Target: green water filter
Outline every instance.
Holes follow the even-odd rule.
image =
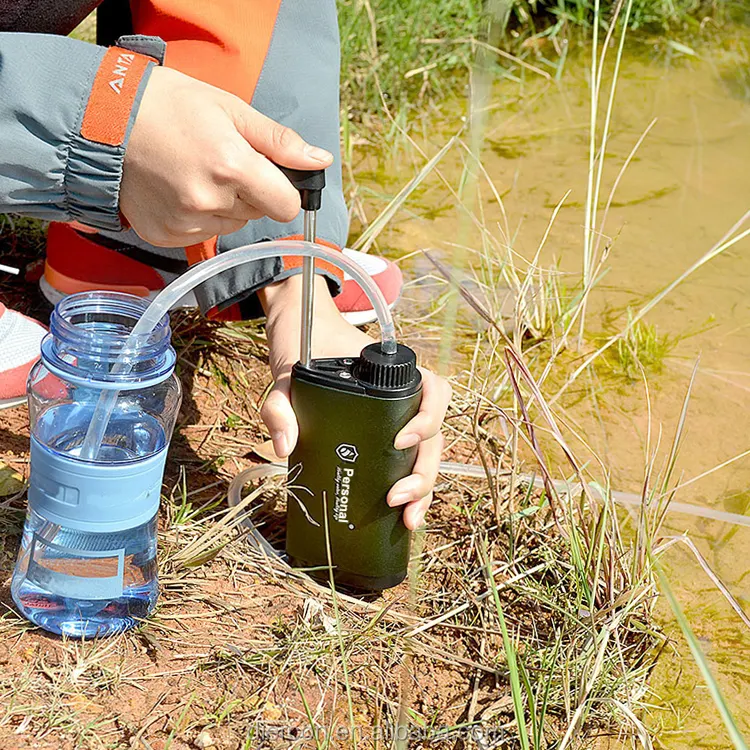
[[[402,520],[402,508],[389,508],[385,496],[396,481],[412,473],[417,447],[397,451],[392,445],[397,434],[419,410],[422,385],[414,351],[400,344],[395,354],[383,354],[378,343],[367,346],[358,358],[314,359],[307,365],[296,363],[291,379],[291,401],[299,426],[299,440],[289,460],[289,485],[287,493],[287,528],[286,549],[291,563],[321,581],[329,580],[329,554],[336,586],[359,591],[376,591],[395,586],[406,577],[409,558],[410,534]]]

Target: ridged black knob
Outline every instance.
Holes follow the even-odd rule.
[[[368,346],[363,349],[354,369],[354,376],[362,382],[380,389],[393,390],[402,389],[412,384],[419,375],[417,368],[416,354],[413,350],[406,346],[398,344],[396,353],[391,355],[382,353],[380,342]]]

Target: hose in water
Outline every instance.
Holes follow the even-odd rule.
[[[273,463],[248,468],[236,475],[228,488],[228,505],[233,508],[242,502],[242,490],[249,483],[255,480],[286,474],[288,465],[280,463]],[[750,527],[750,516],[679,502],[671,502],[668,507],[668,512],[695,516],[741,526]],[[440,462],[440,473],[449,475],[482,478],[487,476],[485,469],[478,465],[456,462]],[[271,545],[246,514],[242,522],[260,548],[270,555],[289,565],[285,554]],[[612,500],[619,505],[631,508],[642,506],[642,497],[636,494],[617,491],[612,491],[611,496]],[[536,488],[544,489],[544,479],[535,475],[523,474],[518,477],[522,483],[531,484]],[[556,488],[562,492],[570,491],[569,485],[561,481],[554,481]],[[590,491],[603,500],[602,492],[595,485],[589,485]]]

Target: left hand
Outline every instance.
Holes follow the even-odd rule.
[[[266,313],[271,370],[275,383],[261,410],[261,416],[270,432],[276,454],[284,458],[292,452],[298,437],[298,426],[289,398],[292,365],[299,360],[302,275],[297,275],[261,290],[260,299]],[[423,379],[422,399],[419,412],[396,436],[393,447],[401,450],[418,444],[417,458],[412,475],[398,481],[388,493],[387,500],[392,507],[404,506],[403,520],[408,529],[414,530],[421,526],[432,500],[433,487],[438,474],[443,442],[440,430],[451,398],[451,389],[447,381],[420,367]],[[331,297],[324,278],[317,275],[316,280],[313,338],[314,357],[358,356],[362,348],[373,342],[371,338],[344,320]]]

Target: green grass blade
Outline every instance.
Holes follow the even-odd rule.
[[[490,587],[497,612],[499,624],[501,629],[504,648],[509,671],[514,713],[518,727],[519,738],[522,750],[530,750],[528,734],[525,719],[524,702],[521,687],[521,680],[518,666],[516,649],[509,635],[498,590],[494,578],[490,560],[486,552],[486,542],[482,543],[488,582]]]
[[[543,727],[543,717],[540,719],[537,712],[537,697],[532,687],[528,673],[522,662],[518,662],[519,671],[528,700],[529,704],[529,711],[532,734],[532,746],[534,750],[541,750],[541,739]]]
[[[456,138],[452,137],[428,162],[416,176],[400,190],[381,213],[375,218],[352,246],[352,249],[367,253],[377,237],[389,223],[397,212],[412,193],[434,169],[443,157],[454,145]]]
[[[324,528],[329,577],[329,581],[336,624],[336,630],[342,663],[342,667],[347,699],[348,716],[352,733],[351,738],[353,750],[356,750],[356,736],[354,714],[354,704],[348,666],[347,656],[343,636],[341,615],[339,609],[337,592],[334,578],[328,513],[326,491],[322,495]]]
[[[663,289],[639,310],[626,325],[623,330],[606,340],[596,351],[589,355],[585,359],[567,379],[555,395],[549,399],[549,404],[554,404],[578,377],[604,352],[621,339],[626,336],[631,329],[678,286],[696,271],[745,238],[750,236],[750,228],[734,236],[730,236],[733,232],[738,230],[750,217],[750,210],[743,215],[743,216],[719,242]]]
[[[317,750],[324,750],[324,749],[320,742],[315,721],[304,692],[296,676],[292,673],[292,678],[302,701],[306,716],[315,744]],[[325,745],[328,746],[330,740],[328,738]]]
[[[686,639],[694,659],[702,674],[712,698],[726,727],[733,744],[737,750],[748,750],[748,746],[740,732],[721,692],[719,686],[710,670],[707,660],[673,592],[659,563],[654,559],[654,568],[665,596]]]

